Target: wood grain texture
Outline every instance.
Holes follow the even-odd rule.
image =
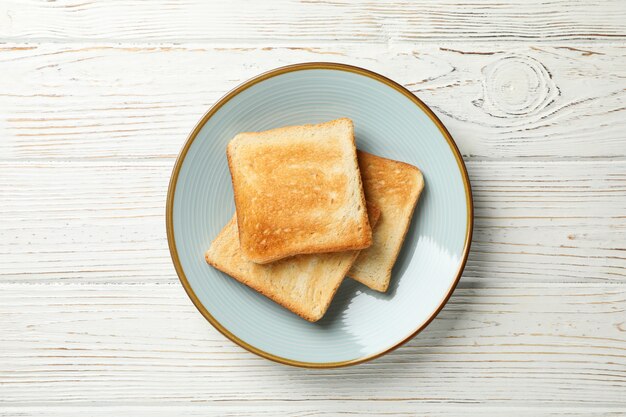
[[[176,276],[169,257],[163,217],[168,181],[173,161],[168,159],[136,161],[73,161],[0,162],[0,187],[3,202],[0,209],[0,255],[4,260],[0,265],[0,280],[7,282],[58,281],[97,282],[120,282],[173,281]],[[472,248],[461,285],[468,281],[507,282],[589,282],[626,283],[626,161],[574,161],[552,162],[539,161],[503,162],[470,160],[467,164],[473,186],[475,209],[475,230]]]
[[[193,417],[216,416],[222,417],[261,416],[275,417],[278,412],[280,416],[295,417],[336,416],[421,416],[432,417],[470,415],[477,415],[489,417],[501,417],[505,415],[527,415],[532,411],[534,416],[539,415],[547,417],[623,417],[626,409],[619,407],[577,406],[573,407],[567,406],[532,408],[521,405],[516,406],[475,404],[468,403],[445,405],[416,400],[404,401],[324,401],[255,401],[237,402],[225,400],[202,405],[116,406],[64,406],[50,405],[35,407],[0,407],[0,416],[6,417],[23,416],[60,416],[64,417],[85,416],[95,417],[126,416],[157,417],[179,415]]]
[[[368,407],[364,401],[379,405],[373,412],[392,411],[396,405],[405,412],[416,411],[424,404],[445,403],[517,407],[543,406],[551,408],[596,407],[617,412],[626,409],[626,322],[626,288],[602,284],[568,285],[479,285],[458,289],[442,313],[422,334],[394,353],[367,364],[335,370],[305,370],[272,363],[248,353],[221,336],[197,313],[178,284],[56,284],[0,284],[0,383],[0,407],[85,406],[142,406],[204,404],[218,408],[257,406],[268,409],[302,412],[298,407],[348,411],[346,404],[352,404],[356,413]]]
[[[129,0],[0,1],[0,405],[0,416],[201,416],[421,415],[426,416],[626,416],[626,8],[621,0],[578,2],[555,0],[458,2],[323,0],[280,0],[276,2]],[[455,138],[466,161],[473,186],[476,220],[472,249],[463,279],[446,308],[423,333],[395,352],[368,364],[337,370],[301,370],[270,363],[243,350],[219,334],[197,312],[178,283],[168,255],[164,223],[165,195],[173,161],[191,128],[212,103],[237,84],[267,69],[302,61],[332,61],[364,66],[400,82],[424,100],[441,118]]]
[[[92,0],[77,0],[57,2],[27,1],[4,1],[0,7],[0,40],[40,41],[45,40],[67,41],[85,40],[149,42],[160,41],[185,42],[216,42],[292,43],[336,41],[391,43],[398,42],[434,42],[463,40],[480,41],[567,41],[626,40],[626,9],[620,0],[577,2],[557,0],[459,2],[450,0],[438,2],[419,1],[291,0],[255,2],[185,0],[174,2],[163,0],[146,2],[135,0],[114,0],[103,2]]]
[[[209,48],[202,46],[153,46],[83,45],[71,46],[46,44],[33,46],[6,45],[0,53],[0,109],[1,159],[79,159],[175,157],[190,130],[208,107],[227,91],[252,76],[275,67],[298,62],[327,60],[353,63],[382,73],[406,86],[431,106],[450,130],[465,157],[478,158],[625,158],[624,133],[626,129],[625,48],[608,45],[592,45],[584,49],[560,46],[458,45],[452,48],[434,46],[400,47],[347,45],[319,48]]]

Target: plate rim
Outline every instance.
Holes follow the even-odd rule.
[[[468,259],[472,238],[474,222],[474,210],[471,186],[469,176],[461,154],[454,140],[445,126],[428,106],[404,86],[376,72],[356,66],[341,63],[327,62],[304,62],[279,67],[262,73],[240,84],[228,92],[212,105],[197,123],[188,136],[176,159],[169,182],[166,203],[166,230],[170,255],[180,282],[194,305],[210,324],[231,341],[250,352],[269,360],[287,365],[305,368],[336,368],[354,365],[372,360],[395,350],[413,338],[429,325],[447,303],[459,282]],[[212,116],[229,101],[240,93],[258,83],[285,73],[314,69],[335,70],[359,74],[381,82],[404,95],[422,110],[435,124],[449,145],[462,175],[466,197],[467,223],[462,258],[453,281],[435,310],[405,338],[379,352],[355,359],[336,362],[309,362],[295,360],[272,354],[249,344],[232,333],[217,320],[213,316],[197,297],[186,277],[179,258],[174,236],[173,213],[174,199],[178,177],[188,151],[200,131]]]

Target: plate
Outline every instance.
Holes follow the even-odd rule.
[[[402,86],[376,73],[357,67],[333,63],[304,63],[279,68],[260,75],[240,85],[223,97],[205,114],[189,136],[174,166],[167,197],[166,219],[169,248],[180,281],[194,304],[208,321],[228,338],[250,351],[268,359],[295,366],[328,368],[356,364],[387,353],[412,338],[429,324],[447,302],[459,280],[469,252],[473,223],[473,213],[470,183],[461,155],[446,128],[427,106]],[[327,121],[340,117],[350,117],[354,122],[357,147],[368,152],[415,165],[422,170],[426,182],[401,252],[394,268],[389,291],[383,294],[373,291],[349,279],[344,280],[324,318],[315,324],[306,321],[205,263],[204,252],[235,211],[232,188],[225,151],[228,141],[241,131],[259,131],[284,126]]]

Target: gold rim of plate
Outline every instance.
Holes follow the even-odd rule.
[[[261,74],[241,84],[222,97],[208,110],[190,133],[176,160],[170,180],[167,196],[166,209],[166,226],[169,249],[174,266],[181,283],[193,303],[203,316],[219,331],[225,336],[243,348],[264,358],[280,363],[293,366],[308,368],[334,368],[358,364],[377,358],[394,350],[410,340],[427,327],[443,308],[451,296],[460,279],[468,257],[472,236],[474,219],[472,193],[468,174],[463,159],[457,146],[450,134],[443,124],[430,108],[406,88],[386,77],[372,71],[351,65],[326,62],[311,62],[290,65],[277,68]],[[281,357],[262,350],[245,342],[232,333],[213,317],[200,301],[189,284],[180,262],[174,237],[173,214],[173,205],[177,182],[180,170],[190,147],[198,134],[207,121],[226,103],[241,92],[258,83],[281,74],[309,69],[324,69],[344,71],[359,74],[379,81],[401,93],[409,99],[430,117],[446,140],[453,153],[462,176],[466,195],[467,223],[462,259],[453,282],[440,302],[438,308],[407,337],[388,348],[380,352],[360,358],[341,362],[304,362]]]

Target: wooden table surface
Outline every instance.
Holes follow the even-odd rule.
[[[626,416],[626,3],[622,1],[427,1],[148,1],[131,0],[1,1],[0,6],[0,415],[114,416],[219,415],[310,416],[326,414],[353,415]],[[322,60],[353,64],[377,71],[408,87],[436,112],[456,139],[467,165],[473,187],[476,219],[471,254],[460,285],[441,314],[423,333],[395,352],[370,363],[336,370],[304,370],[272,363],[246,352],[215,331],[192,305],[178,281],[167,250],[164,215],[166,191],[174,160],[191,128],[212,103],[235,85],[265,70],[291,63]]]

